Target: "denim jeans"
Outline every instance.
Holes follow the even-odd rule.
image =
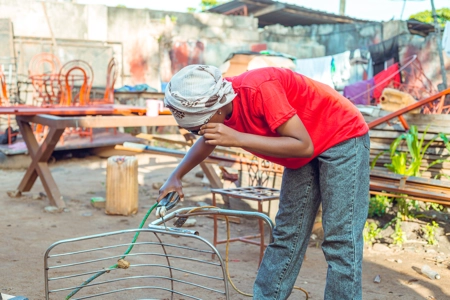
[[[370,140],[368,134],[360,137],[349,139],[325,151],[308,164],[298,169],[285,169],[282,182],[279,209],[273,234],[275,240],[267,246],[253,289],[254,299],[288,299],[300,270],[307,247],[314,222],[320,204],[322,201],[322,222],[324,233],[322,248],[328,267],[324,299],[329,300],[362,299],[362,275],[363,239],[362,233],[368,212],[369,186],[369,158]]]

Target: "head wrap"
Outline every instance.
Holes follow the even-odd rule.
[[[177,72],[173,77],[166,88],[164,102],[166,107],[170,109],[178,124],[182,127],[188,128],[197,127],[207,123],[216,112],[220,108],[231,102],[236,96],[231,83],[223,79],[221,75],[221,71],[216,67],[204,65],[190,65]]]

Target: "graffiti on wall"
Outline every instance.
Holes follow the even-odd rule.
[[[129,58],[128,60],[131,78],[131,81],[135,84],[140,84],[146,82],[146,75],[149,68],[149,56],[146,50],[145,52],[146,47],[140,41],[136,41],[133,47],[130,47],[129,52]]]
[[[169,52],[171,63],[171,70],[173,75],[184,67],[188,65],[195,64],[204,64],[204,45],[201,41],[197,40],[193,40],[185,41],[179,40],[173,42],[171,50]]]

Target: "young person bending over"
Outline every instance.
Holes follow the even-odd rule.
[[[360,113],[352,103],[328,86],[286,69],[276,68],[256,69],[235,77],[222,78],[220,70],[212,66],[190,65],[176,73],[167,87],[164,101],[181,127],[201,136],[161,188],[158,201],[171,191],[175,191],[183,198],[181,178],[209,155],[216,146],[240,147],[260,157],[285,167],[282,183],[280,201],[273,234],[274,240],[266,249],[254,285],[254,299],[288,299],[298,275],[308,243],[319,204],[322,203],[324,238],[322,247],[328,266],[324,299],[362,299],[361,275],[362,271],[363,243],[362,233],[367,215],[369,194],[369,146],[368,126]]]

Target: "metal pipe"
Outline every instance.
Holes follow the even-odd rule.
[[[345,10],[346,4],[346,0],[340,0],[339,13],[341,16],[345,16]]]
[[[165,221],[175,218],[181,217],[198,216],[200,215],[205,216],[216,215],[231,216],[247,218],[256,218],[263,221],[268,225],[270,234],[270,242],[274,241],[273,240],[272,232],[273,230],[273,223],[271,219],[266,215],[262,213],[256,212],[239,211],[233,210],[210,208],[206,208],[199,210],[199,207],[188,207],[179,209],[164,216],[164,220],[160,218],[150,223],[150,225],[161,225]],[[192,210],[196,210],[191,213],[188,212]]]
[[[169,231],[153,226],[153,228],[124,230],[64,240],[56,242],[49,247],[45,253],[44,258],[44,269],[46,299],[49,299],[50,293],[60,291],[73,289],[75,287],[65,287],[54,290],[49,290],[49,282],[53,280],[75,277],[72,275],[66,275],[62,277],[49,278],[48,270],[56,267],[54,266],[49,266],[48,260],[53,257],[62,255],[60,254],[54,255],[50,255],[50,251],[61,244],[73,243],[100,238],[126,234],[126,233],[145,232],[151,233],[158,237],[160,235],[171,235],[177,237],[182,237],[193,238],[204,243],[211,250],[193,248],[185,246],[180,246],[173,244],[168,244],[164,243],[158,238],[159,242],[157,245],[165,247],[172,247],[208,253],[212,253],[218,257],[218,263],[186,256],[184,254],[180,255],[167,254],[164,250],[164,253],[139,253],[129,254],[126,256],[154,255],[173,258],[190,260],[197,263],[201,263],[219,267],[222,269],[222,277],[214,276],[204,273],[200,273],[193,271],[177,269],[179,271],[188,272],[191,274],[214,280],[222,280],[224,284],[224,290],[219,290],[214,288],[210,288],[204,285],[171,277],[145,275],[141,276],[132,276],[107,280],[90,284],[88,286],[96,286],[129,279],[138,278],[163,278],[172,282],[177,282],[186,284],[212,292],[219,293],[229,300],[229,292],[225,269],[223,268],[224,262],[220,254],[214,246],[202,237],[194,234],[186,234],[180,231]],[[83,299],[96,297],[100,297],[104,295],[120,292],[138,289],[147,289],[164,290],[182,296],[194,299],[200,299],[196,297],[173,289],[173,285],[171,289],[156,286],[135,286],[133,287],[121,288],[105,292],[82,297],[76,299]],[[80,251],[63,253],[63,256],[79,253]],[[159,265],[169,269],[176,269],[169,265]],[[86,264],[96,260],[90,260],[82,262],[80,264]],[[79,263],[72,263],[70,264],[65,264],[65,266],[74,265]],[[99,248],[95,248],[91,250],[96,250]],[[75,274],[77,276],[81,274]]]
[[[173,227],[159,226],[150,224],[148,227],[150,229],[155,229],[164,230],[176,233],[181,233],[195,235],[199,235],[199,232],[195,230],[182,229],[180,228]]]
[[[434,20],[434,24],[437,35],[437,41],[438,51],[441,69],[441,74],[443,82],[442,83],[442,88],[440,89],[438,84],[438,90],[444,90],[447,89],[447,80],[444,61],[443,54],[442,44],[441,39],[441,32],[440,27],[438,23],[436,11],[434,3],[434,0],[431,0],[432,12]]]

